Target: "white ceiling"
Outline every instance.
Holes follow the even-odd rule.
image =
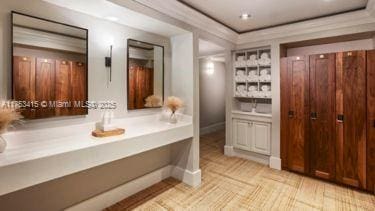
[[[223,23],[238,32],[242,32],[255,30],[263,28],[305,20],[354,10],[366,7],[368,0],[219,0],[178,0],[201,11]],[[239,16],[242,13],[250,13],[253,17],[246,21],[240,19]]]
[[[79,12],[83,13],[103,19],[107,19],[109,17],[113,17],[117,18],[116,23],[128,26],[146,31],[168,37],[171,37],[175,35],[187,33],[186,31],[182,29],[175,26],[133,11],[127,8],[118,5],[106,0],[44,0],[44,1],[69,9]]]
[[[216,44],[205,40],[199,39],[199,54],[200,56],[204,56],[220,53],[225,50],[225,48]]]

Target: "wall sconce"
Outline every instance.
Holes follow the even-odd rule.
[[[112,50],[113,46],[111,44],[110,46],[110,55],[109,57],[105,57],[105,67],[109,68],[109,72],[110,76],[108,77],[110,77],[110,81],[111,83],[112,75]]]

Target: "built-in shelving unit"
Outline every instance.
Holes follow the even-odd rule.
[[[235,51],[233,54],[234,78],[233,76],[234,84],[234,98],[259,99],[272,99],[271,90],[271,52],[270,48],[259,48],[257,49],[251,49]]]

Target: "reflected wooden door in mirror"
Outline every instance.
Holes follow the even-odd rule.
[[[62,116],[83,115],[87,114],[87,108],[82,107],[83,102],[87,101],[87,69],[88,53],[87,44],[88,30],[86,29],[15,12],[12,12],[12,46],[13,96],[13,100],[20,102],[22,114],[26,119],[45,118],[49,117]]]
[[[128,110],[142,109],[147,108],[154,108],[161,107],[164,95],[164,58],[164,47],[162,46],[152,44],[134,40],[128,40],[128,53],[127,51],[128,58],[127,63],[128,67],[127,71],[128,81]]]

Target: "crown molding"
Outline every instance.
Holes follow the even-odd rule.
[[[369,9],[364,10],[352,12],[329,17],[311,20],[288,25],[262,30],[255,31],[239,35],[238,39],[237,44],[240,44],[252,42],[259,42],[269,40],[281,39],[287,37],[316,33],[325,31],[345,28],[368,24],[375,23],[375,17],[370,14]],[[369,0],[372,2],[374,0]]]
[[[133,0],[141,4],[158,11],[171,17],[183,22],[191,25],[201,30],[215,35],[223,39],[236,44],[239,34],[217,22],[200,13],[176,0]]]

